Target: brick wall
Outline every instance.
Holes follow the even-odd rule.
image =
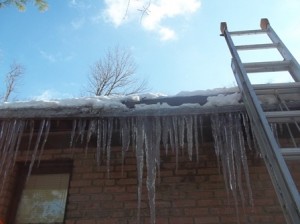
[[[245,204],[244,209],[240,203],[237,212],[232,197],[227,195],[222,175],[220,175],[212,144],[207,143],[201,147],[202,151],[198,162],[190,162],[187,155],[180,155],[177,171],[175,157],[170,153],[167,157],[162,150],[160,175],[157,179],[156,196],[156,216],[157,223],[166,224],[182,224],[219,223],[237,223],[237,215],[242,223],[285,223],[284,218],[268,174],[262,161],[255,156],[249,155],[249,169],[253,193],[254,207]],[[95,153],[94,149],[89,149],[87,155],[83,149],[74,149],[73,153],[68,149],[45,150],[42,160],[48,160],[60,158],[72,158],[74,162],[69,191],[66,214],[66,224],[94,224],[98,223],[115,224],[127,224],[136,223],[137,209],[137,183],[136,164],[134,152],[130,151],[127,154],[124,167],[122,167],[120,147],[114,147],[112,151],[110,171],[108,179],[106,163],[104,159],[101,166],[97,166],[95,159]],[[3,189],[4,193],[0,201],[0,214],[3,218],[7,213],[12,194],[11,190],[16,178],[16,172],[13,172],[9,177]],[[149,213],[146,187],[143,191],[141,210],[141,223],[149,223]],[[295,162],[289,162],[294,171],[298,169]],[[299,173],[293,172],[299,184],[300,177]],[[18,158],[19,162],[24,159],[24,154]]]

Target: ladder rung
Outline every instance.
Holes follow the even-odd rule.
[[[239,50],[251,50],[264,49],[277,48],[278,44],[270,43],[268,44],[261,44],[245,45],[240,45],[236,46],[236,49]]]
[[[278,61],[262,62],[244,63],[243,64],[244,68],[245,68],[247,73],[251,73],[266,72],[286,71],[288,71],[290,66],[291,62],[290,60],[285,60],[283,61]]]
[[[233,31],[228,33],[233,36],[248,35],[263,34],[267,32],[266,30],[247,30],[243,31]]]
[[[281,152],[285,159],[290,160],[300,159],[300,148],[281,148]]]
[[[290,111],[271,111],[265,112],[267,118],[269,122],[284,123],[292,123],[296,121],[299,122],[300,120],[300,110],[292,110]]]
[[[259,84],[253,85],[253,87],[257,95],[270,94],[276,94],[274,93],[280,94],[299,93],[300,93],[300,82],[292,82],[288,83],[284,83],[268,84]]]

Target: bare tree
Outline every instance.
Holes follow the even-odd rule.
[[[24,11],[26,8],[26,4],[31,0],[0,0],[0,8],[3,8],[10,5],[15,5],[20,11]],[[48,5],[46,1],[44,0],[34,0],[34,3],[37,8],[41,11],[44,11],[48,9]]]
[[[121,49],[119,47],[115,47],[114,49],[108,50],[102,59],[98,60],[95,64],[91,66],[89,77],[89,83],[88,92],[94,95],[99,96],[105,96],[118,94],[127,95],[145,92],[147,89],[146,80],[139,81],[135,76],[136,69],[137,67],[131,53],[127,50]]]
[[[24,73],[25,69],[24,68],[21,64],[15,62],[11,64],[9,72],[6,74],[5,79],[5,92],[3,96],[2,97],[3,102],[9,101],[8,100],[11,95],[13,91],[14,93],[17,84],[21,77]]]

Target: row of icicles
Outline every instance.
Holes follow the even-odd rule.
[[[126,153],[131,145],[135,149],[137,165],[138,195],[138,223],[140,223],[140,212],[143,181],[143,174],[144,164],[146,164],[147,175],[146,184],[148,191],[149,206],[151,219],[151,223],[155,223],[155,184],[157,173],[160,168],[160,162],[161,144],[164,148],[167,155],[170,151],[176,155],[176,163],[177,165],[179,150],[186,149],[190,160],[199,160],[199,143],[203,142],[203,115],[181,115],[179,116],[166,116],[115,118],[74,119],[70,140],[70,149],[78,141],[86,144],[85,149],[87,150],[92,136],[96,136],[96,153],[95,157],[99,165],[104,154],[106,156],[107,170],[109,174],[110,160],[110,154],[113,130],[120,130],[122,145],[122,154],[123,162]],[[236,207],[237,208],[239,197],[244,205],[245,201],[245,195],[242,185],[242,174],[244,174],[246,182],[250,204],[252,204],[252,195],[249,176],[246,152],[246,148],[252,149],[257,147],[251,145],[253,134],[250,127],[247,115],[242,112],[236,113],[226,113],[209,115],[214,143],[215,152],[217,156],[219,166],[222,170],[227,193],[232,192]],[[2,189],[7,176],[14,166],[17,158],[22,136],[25,130],[29,130],[29,136],[27,152],[29,165],[28,177],[29,176],[34,164],[39,163],[45,147],[50,129],[51,123],[51,119],[44,119],[37,121],[30,119],[14,119],[0,121],[0,175],[2,182]],[[35,122],[40,123],[37,131],[35,128]],[[37,136],[35,142],[33,142],[33,136]]]

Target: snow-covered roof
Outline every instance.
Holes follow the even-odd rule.
[[[7,102],[0,104],[0,118],[15,117],[29,117],[52,116],[56,117],[79,116],[94,116],[98,115],[107,116],[126,116],[142,114],[155,114],[160,113],[164,114],[172,112],[175,113],[183,113],[183,111],[193,113],[195,111],[200,109],[204,111],[214,109],[215,107],[230,106],[237,106],[241,104],[241,96],[239,93],[232,91],[224,91],[224,88],[222,94],[220,90],[211,91],[182,92],[174,96],[167,96],[160,94],[152,94],[154,93],[128,96],[108,96],[88,97],[54,100],[37,100],[27,101]]]
[[[169,115],[211,113],[219,111],[223,112],[230,111],[245,110],[241,99],[241,95],[237,88],[222,88],[220,89],[208,90],[202,91],[202,90],[190,92],[181,92],[173,96],[168,96],[161,94],[152,94],[154,93],[128,96],[109,96],[87,97],[53,100],[38,100],[26,101],[8,102],[0,104],[0,118],[27,118],[50,117],[62,118],[71,117],[118,116],[136,116],[143,115],[147,116],[154,115]],[[276,97],[271,95],[261,95],[260,98],[263,104],[271,105],[277,103]]]

